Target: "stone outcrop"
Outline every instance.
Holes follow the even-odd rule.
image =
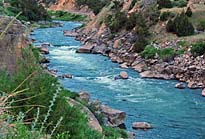
[[[153,128],[152,127],[149,123],[145,122],[135,122],[132,124],[132,128],[135,129],[142,129],[145,130]]]
[[[0,69],[9,71],[9,73],[14,74],[17,69],[17,61],[22,58],[22,56],[21,49],[26,47],[28,46],[28,42],[26,38],[25,33],[26,28],[20,21],[16,20],[10,25],[9,24],[13,18],[11,17],[0,16],[1,25],[0,26],[0,34],[3,34],[0,39]],[[6,30],[6,27],[8,27],[8,30]]]
[[[101,133],[102,133],[102,128],[95,116],[87,107],[76,101],[74,99],[68,98],[68,103],[72,106],[76,106],[80,107],[82,112],[86,114],[88,117],[88,125],[95,130]]]

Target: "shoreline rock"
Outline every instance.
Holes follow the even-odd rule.
[[[137,130],[140,129],[145,130],[153,128],[152,127],[149,123],[145,122],[135,122],[132,124],[132,128]]]

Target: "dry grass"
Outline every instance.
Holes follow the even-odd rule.
[[[154,33],[153,38],[153,40],[157,40],[160,43],[164,43],[168,41],[172,41],[183,40],[190,42],[200,41],[201,40],[205,40],[205,32],[203,33],[198,34],[190,36],[184,37],[178,37],[174,34],[166,32],[166,23],[164,22],[159,22],[158,24],[153,27],[152,27],[151,31]],[[192,22],[194,26],[198,26],[196,25],[199,24],[200,21],[205,20],[205,5],[201,4],[194,4],[193,14],[191,18],[189,18],[191,22]],[[162,9],[161,12],[165,12],[168,11],[174,13],[180,13],[184,10],[185,12],[186,8],[178,8],[174,7],[174,8],[167,9],[167,8]]]

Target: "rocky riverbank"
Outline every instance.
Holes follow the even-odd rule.
[[[205,84],[204,80],[205,78],[205,57],[203,56],[193,57],[188,49],[183,55],[177,56],[171,60],[164,61],[157,57],[153,59],[145,59],[141,57],[138,53],[134,53],[132,50],[133,45],[130,42],[136,37],[132,33],[128,32],[123,32],[119,35],[113,36],[112,40],[110,37],[111,33],[104,23],[102,24],[99,29],[95,28],[90,31],[85,30],[87,29],[80,29],[76,30],[77,34],[76,39],[82,42],[83,46],[78,49],[77,52],[86,53],[101,54],[107,56],[114,62],[119,63],[122,68],[132,68],[136,71],[140,73],[141,77],[145,78],[168,79],[175,79],[188,84],[187,87],[191,89],[204,88]],[[167,43],[165,47],[173,47],[172,45],[176,46],[177,42],[172,43]]]

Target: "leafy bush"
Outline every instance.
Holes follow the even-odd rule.
[[[193,16],[192,15],[192,11],[190,7],[188,7],[185,14],[189,17]]]
[[[160,16],[160,20],[163,21],[167,21],[168,20],[170,16],[170,12],[168,11],[164,12],[162,12]]]
[[[172,32],[177,34],[177,36],[186,36],[193,35],[194,33],[194,28],[192,24],[189,20],[187,16],[186,16],[184,12],[183,12],[179,15],[178,15],[173,19],[175,20],[172,20],[170,19],[167,24],[166,28],[168,32]]]
[[[154,58],[159,51],[157,48],[151,45],[147,45],[144,50],[144,51],[141,52],[141,56],[146,59],[150,59]]]
[[[199,22],[196,28],[197,28],[198,31],[205,31],[205,20],[203,20]]]
[[[116,33],[118,32],[126,26],[127,21],[127,17],[125,13],[123,12],[118,11],[118,13],[117,11],[114,15],[110,15],[106,17],[105,22],[106,24],[110,29],[112,33]]]
[[[204,55],[205,51],[205,43],[203,40],[202,42],[198,42],[192,45],[191,50],[192,55],[195,56],[199,56]]]
[[[173,60],[173,58],[177,55],[176,51],[172,48],[163,48],[165,49],[161,49],[159,53],[160,58],[164,61],[169,61]]]
[[[92,9],[95,14],[98,14],[104,6],[110,2],[109,0],[78,0],[76,1],[79,6],[84,5],[88,5],[89,8]]]
[[[49,20],[50,18],[50,17],[47,12],[45,8],[35,0],[8,0],[8,2],[9,2],[11,6],[9,10],[13,15],[17,15],[20,12],[22,12],[21,16],[19,16],[19,19],[22,20],[36,21],[43,20]]]
[[[176,0],[172,2],[173,7],[186,7],[188,2],[187,0]]]
[[[169,0],[157,0],[158,7],[159,9],[164,8],[172,8],[172,2]]]
[[[130,5],[129,10],[131,10],[135,5],[138,0],[133,0],[131,4]]]
[[[132,13],[128,19],[126,25],[126,30],[132,30],[136,25],[137,16],[136,13]]]

